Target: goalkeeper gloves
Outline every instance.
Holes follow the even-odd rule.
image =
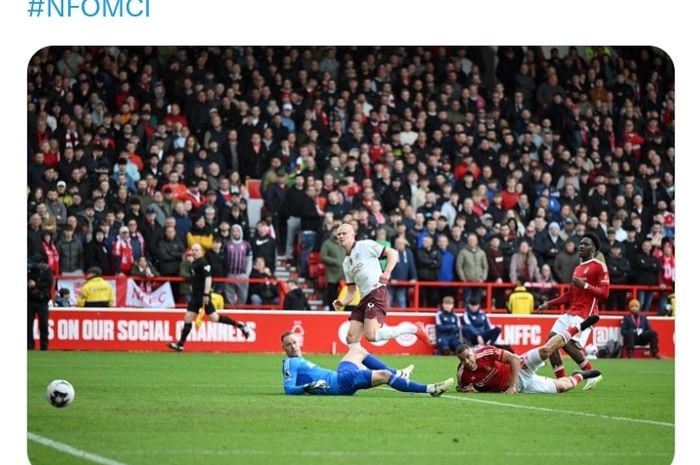
[[[306,384],[304,387],[304,391],[308,393],[319,393],[324,391],[330,388],[330,384],[324,380],[318,380],[311,383]]]

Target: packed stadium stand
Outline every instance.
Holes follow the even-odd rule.
[[[671,312],[675,279],[675,102],[673,62],[662,50],[649,47],[327,47],[323,46],[255,47],[122,47],[44,47],[31,58],[27,71],[27,213],[28,257],[40,253],[63,286],[96,266],[123,286],[131,276],[143,294],[150,294],[167,282],[179,307],[187,300],[188,249],[195,243],[202,244],[227,308],[284,308],[289,280],[297,281],[311,309],[327,309],[345,283],[331,230],[342,222],[354,224],[359,239],[370,238],[401,251],[391,291],[393,308],[436,309],[443,296],[451,294],[462,309],[467,299],[477,299],[489,311],[504,311],[511,291],[521,285],[534,295],[536,304],[560,293],[578,262],[577,247],[584,233],[595,233],[602,243],[598,258],[606,263],[613,286],[604,310],[623,311],[631,298],[639,299],[645,313],[665,315]]]

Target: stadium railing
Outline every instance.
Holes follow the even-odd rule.
[[[390,286],[406,288],[408,292],[407,301],[407,308],[391,306],[389,311],[436,311],[435,307],[421,306],[421,291],[432,287],[447,288],[451,290],[451,294],[457,296],[456,303],[456,309],[463,309],[462,291],[467,288],[480,288],[484,289],[483,310],[490,313],[506,313],[506,309],[494,306],[494,296],[500,289],[504,294],[504,300],[515,285],[508,283],[479,283],[428,281],[391,281]],[[658,299],[661,292],[670,293],[674,290],[657,286],[625,285],[610,285],[611,290],[623,291],[627,293],[626,301],[638,298],[638,293],[642,291],[652,291],[654,295],[652,306],[648,312],[642,312],[648,315],[657,315]],[[149,277],[149,278],[120,275],[116,276],[103,276],[107,280],[115,280],[118,295],[121,287],[127,287],[127,279],[131,278],[138,283],[149,281],[153,283],[169,282],[173,284],[177,284],[185,282],[183,278],[176,276]],[[243,309],[268,309],[272,310],[283,309],[284,296],[287,294],[286,281],[276,278],[275,283],[278,287],[279,304],[245,305],[236,304],[236,308]],[[568,290],[569,284],[554,284],[526,283],[525,286],[531,293],[546,292],[553,298]],[[237,283],[263,283],[271,280],[259,278],[214,278],[214,284]],[[607,309],[604,301],[600,308],[610,315],[622,315],[627,313],[627,309]],[[82,276],[59,275],[56,279],[61,281],[84,280]],[[179,295],[174,295],[177,308],[184,308],[186,304]],[[558,308],[551,308],[541,313],[548,314],[559,314],[563,306]]]

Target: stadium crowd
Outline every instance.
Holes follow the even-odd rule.
[[[567,49],[526,47],[54,47],[39,50],[29,62],[27,73],[28,137],[27,144],[28,254],[40,252],[54,275],[80,275],[95,266],[105,275],[180,276],[192,244],[201,243],[215,278],[272,277],[278,253],[308,274],[309,253],[333,246],[332,229],[343,221],[357,226],[358,239],[371,238],[396,247],[401,257],[392,277],[398,280],[501,282],[517,285],[569,283],[578,259],[576,248],[585,232],[597,234],[612,283],[660,286],[663,292],[639,292],[642,312],[655,308],[663,315],[675,281],[674,68],[667,54],[649,47],[571,47]],[[274,298],[269,289],[239,284],[225,290],[229,305]],[[259,180],[263,204],[258,224],[250,224],[248,180]],[[457,296],[454,288],[425,288],[421,304],[437,308],[446,294]],[[483,288],[466,287],[460,304],[483,300]],[[612,291],[607,307],[626,309],[626,292]],[[339,256],[327,260],[328,282],[336,287]],[[406,307],[406,295],[392,289],[393,305]],[[505,294],[495,294],[497,308],[505,308]],[[264,259],[251,268],[253,258]]]

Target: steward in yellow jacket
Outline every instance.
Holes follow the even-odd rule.
[[[103,279],[101,275],[102,273],[100,267],[91,267],[88,271],[87,276],[87,280],[81,289],[77,302],[77,307],[115,307],[115,298],[112,286]]]
[[[506,304],[508,312],[512,314],[531,314],[534,309],[534,296],[529,292],[528,292],[524,286],[517,286],[510,295]]]

